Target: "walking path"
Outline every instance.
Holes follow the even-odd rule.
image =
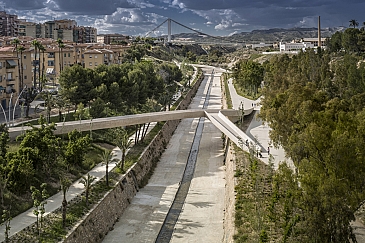
[[[262,152],[263,158],[260,159],[268,165],[269,161],[268,147],[273,160],[274,168],[276,170],[281,162],[285,161],[294,168],[292,161],[285,156],[285,151],[281,147],[275,148],[272,144],[269,137],[269,133],[271,129],[268,125],[263,123],[261,119],[257,117],[259,113],[261,107],[260,102],[260,98],[256,100],[251,100],[242,96],[238,95],[235,89],[233,83],[231,78],[228,83],[230,93],[233,107],[233,109],[239,109],[243,104],[244,109],[248,109],[253,107],[256,113],[247,130],[246,134],[253,140],[262,148]]]
[[[36,222],[36,217],[33,213],[33,207],[25,212],[22,213],[13,218],[11,221],[10,228],[11,226],[9,237],[19,232],[28,226]],[[45,215],[49,214],[49,213],[54,211],[61,206],[63,198],[62,192],[60,192],[47,199],[47,203],[45,206]],[[82,183],[79,183],[79,179],[72,184],[67,193],[67,201],[71,200],[79,195],[81,195],[84,190],[84,187]],[[105,164],[99,163],[88,173],[96,178],[94,183],[98,181],[104,177],[106,173],[105,168]],[[113,162],[109,163],[108,171],[111,171],[116,165],[118,161],[120,161],[122,154],[121,150],[117,147],[115,147],[112,152],[113,154],[113,159],[116,159],[117,162]],[[0,242],[5,240],[4,232],[5,234],[5,226],[1,224],[0,229]],[[151,123],[148,129],[148,132],[157,124],[155,123]],[[130,138],[134,142],[135,133]]]

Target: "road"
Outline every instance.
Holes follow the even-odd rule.
[[[127,242],[155,242],[172,203],[179,188],[192,145],[195,132],[199,122],[199,118],[193,119],[183,119],[172,137],[155,170],[153,175],[146,186],[139,191],[112,231],[106,236],[103,242],[109,243],[122,241]],[[223,234],[224,201],[225,187],[223,157],[222,134],[208,119],[202,118],[204,126],[198,151],[194,174],[180,214],[172,233],[170,242],[222,242]],[[214,77],[206,76],[197,94],[193,100],[189,108],[202,108],[209,89],[210,95],[207,103],[209,108],[221,109],[221,99],[220,74],[216,73]],[[204,67],[206,73],[211,73],[214,68]]]

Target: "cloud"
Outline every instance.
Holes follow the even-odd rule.
[[[151,30],[166,19],[171,18],[183,24],[208,34],[215,35],[227,35],[236,31],[241,32],[258,29],[302,27],[317,27],[317,16],[321,16],[322,27],[343,26],[348,26],[351,19],[356,19],[361,25],[365,20],[363,12],[365,5],[364,0],[324,0],[310,1],[288,0],[259,0],[255,1],[239,0],[82,0],[0,0],[0,6],[3,5],[8,13],[16,14],[21,18],[34,22],[42,22],[55,19],[75,19],[79,25],[86,25],[98,28],[98,32],[119,32],[142,33]],[[162,27],[160,31],[165,33],[166,27]]]
[[[106,15],[114,13],[118,8],[133,8],[137,6],[127,0],[82,0],[84,1],[76,0],[53,0],[57,6],[59,8],[54,10],[69,12],[77,14],[99,15],[104,14]]]
[[[23,10],[27,10],[40,9],[45,7],[46,5],[47,0],[4,0],[0,2],[4,7],[5,9],[9,9]]]

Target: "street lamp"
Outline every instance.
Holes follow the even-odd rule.
[[[16,107],[20,97],[21,97],[22,93],[27,89],[27,85],[25,85],[23,89],[20,93],[14,105],[13,114],[13,120],[12,124],[14,127],[15,112]],[[9,118],[10,120],[10,112],[9,114]],[[9,120],[9,125],[10,125],[10,121]],[[9,109],[10,111],[10,107],[9,105]]]
[[[7,120],[5,111],[1,103],[0,104],[1,108],[3,112],[5,120],[5,124],[7,124]]]
[[[14,94],[12,91],[11,96],[9,102],[9,110],[8,108],[9,112],[8,110],[9,116],[9,122],[8,126],[10,127],[10,123],[11,113],[11,106],[13,95]]]

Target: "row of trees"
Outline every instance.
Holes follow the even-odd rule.
[[[241,60],[235,64],[232,75],[237,85],[237,89],[239,87],[244,90],[244,92],[248,94],[250,96],[255,96],[257,95],[259,91],[259,87],[261,87],[261,84],[263,80],[264,74],[264,70],[263,66],[259,63],[255,62],[251,60]]]
[[[151,109],[145,106],[150,99],[155,100],[165,107],[171,101],[172,97],[178,87],[177,82],[182,81],[182,73],[176,65],[172,64],[166,64],[154,65],[154,63],[146,61],[141,61],[134,64],[128,62],[118,65],[110,65],[112,66],[101,65],[94,69],[84,68],[78,65],[65,69],[60,75],[61,93],[62,97],[67,100],[76,107],[81,103],[85,106],[90,107],[90,115],[94,118],[102,117],[108,115],[107,113],[118,114],[130,114]]]
[[[271,209],[268,215],[282,230],[281,235],[283,242],[348,242],[355,237],[349,222],[354,219],[354,213],[365,198],[364,190],[365,180],[365,169],[363,149],[365,145],[365,64],[356,57],[348,54],[331,59],[327,53],[315,53],[312,49],[290,58],[286,55],[275,57],[263,65],[265,69],[265,87],[263,91],[262,107],[260,115],[272,127],[271,138],[275,145],[281,145],[294,163],[295,171],[288,170],[286,166],[281,166],[274,177],[279,178],[273,185]]]
[[[0,129],[0,191],[1,203],[0,207],[3,211],[3,220],[6,225],[6,240],[9,236],[11,216],[11,212],[20,210],[13,206],[13,198],[29,193],[29,187],[32,194],[33,206],[34,208],[33,213],[37,216],[36,227],[38,237],[41,237],[41,232],[46,201],[48,196],[47,189],[54,191],[47,183],[53,183],[58,180],[63,194],[62,207],[62,223],[64,228],[66,225],[66,210],[68,202],[66,200],[66,194],[71,185],[71,181],[68,174],[72,170],[77,170],[84,167],[85,154],[89,151],[91,141],[88,135],[84,136],[79,132],[75,130],[68,134],[68,139],[64,140],[54,135],[55,126],[53,123],[46,126],[45,121],[42,116],[39,121],[40,127],[33,127],[17,139],[22,141],[17,151],[9,151],[9,135],[6,126],[2,125]],[[122,149],[122,157],[118,164],[121,170],[124,171],[124,164],[126,157],[127,150],[131,147],[132,142],[125,130],[118,127],[112,131],[115,143]],[[106,187],[109,187],[108,165],[115,160],[112,155],[111,151],[106,150],[99,154],[100,161],[105,164],[106,182]],[[91,189],[91,183],[96,179],[88,174],[80,179],[80,183],[84,184],[86,192],[86,208],[88,205],[88,196]]]
[[[327,39],[326,44],[327,48],[330,52],[335,53],[341,50],[347,53],[363,54],[365,51],[365,25],[359,29],[355,28],[360,24],[355,20],[351,20],[349,25],[353,27],[354,28],[349,28],[347,29],[343,32],[337,32]]]

